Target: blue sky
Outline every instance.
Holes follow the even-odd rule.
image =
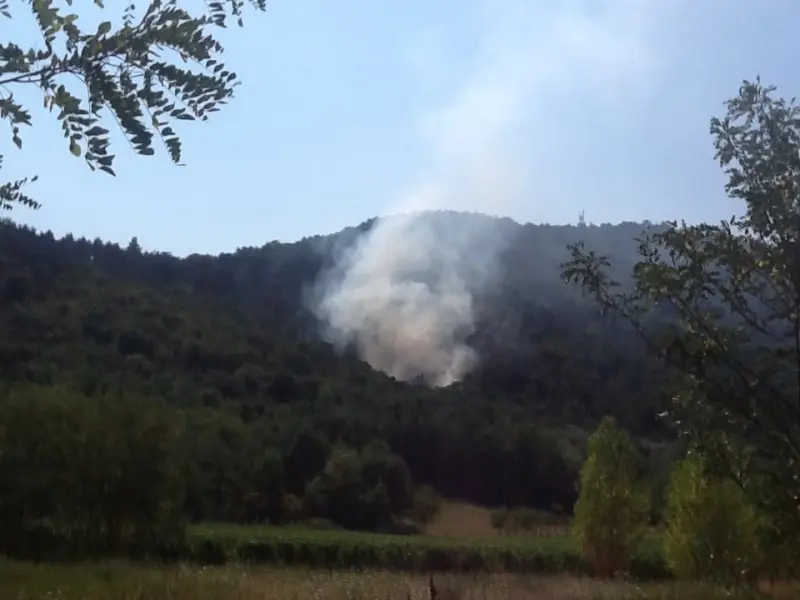
[[[34,129],[26,133],[24,151],[16,151],[7,137],[3,179],[37,173],[41,180],[30,190],[44,205],[38,212],[16,210],[12,217],[40,228],[126,243],[134,235],[145,248],[176,253],[233,251],[237,247],[331,232],[373,216],[414,208],[454,208],[507,216],[522,222],[574,223],[582,209],[591,222],[677,218],[695,221],[725,219],[740,208],[722,195],[722,172],[714,162],[707,120],[723,113],[722,101],[736,93],[740,80],[760,75],[786,96],[800,93],[796,25],[800,20],[800,3],[793,0],[758,2],[711,0],[436,0],[274,0],[265,14],[249,14],[245,28],[223,33],[227,62],[243,79],[235,100],[209,123],[182,126],[186,167],[174,167],[163,152],[146,159],[117,142],[117,178],[93,172],[70,154],[53,117],[34,109]],[[27,15],[20,5],[13,22],[21,33]],[[81,19],[96,19],[87,1]],[[42,99],[14,89],[39,107]]]

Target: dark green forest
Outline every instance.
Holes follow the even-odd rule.
[[[613,256],[622,272],[636,259],[634,239],[647,224],[580,226],[518,225],[508,219],[438,212],[428,219],[469,219],[483,227],[500,229],[509,243],[499,258],[496,284],[478,294],[477,329],[470,340],[481,362],[462,382],[441,388],[399,381],[374,370],[349,349],[337,349],[323,339],[319,324],[307,305],[308,290],[332,262],[335,248],[350,244],[376,223],[371,221],[331,236],[314,236],[295,243],[274,242],[217,256],[194,255],[184,258],[142,250],[134,238],[127,247],[68,236],[60,238],[6,221],[0,227],[0,370],[5,400],[0,406],[0,514],[9,546],[13,527],[41,526],[80,537],[88,546],[118,547],[143,522],[154,530],[189,521],[270,522],[322,519],[350,529],[396,530],[426,521],[436,509],[436,494],[493,506],[522,506],[569,512],[576,498],[576,475],[585,454],[586,436],[604,415],[614,415],[635,437],[642,450],[642,470],[657,480],[671,443],[661,416],[666,405],[663,367],[649,356],[633,331],[604,317],[593,303],[560,277],[559,264],[567,258],[566,244],[580,240]]]

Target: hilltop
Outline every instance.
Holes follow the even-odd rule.
[[[640,439],[659,439],[665,430],[655,416],[663,409],[663,372],[645,353],[633,333],[603,318],[576,288],[565,285],[558,272],[569,242],[584,239],[589,247],[612,254],[624,270],[635,260],[633,238],[643,230],[643,224],[591,226],[520,225],[506,219],[456,213],[428,213],[420,216],[444,243],[470,228],[474,249],[481,250],[475,233],[504,242],[496,248],[491,276],[470,292],[474,302],[474,328],[464,336],[478,359],[460,381],[444,387],[430,387],[423,376],[403,381],[370,367],[353,343],[334,345],[313,308],[323,280],[336,270],[344,255],[382,222],[375,219],[333,235],[311,237],[289,244],[274,242],[217,256],[193,255],[184,258],[142,251],[135,239],[127,246],[38,232],[6,222],[0,230],[0,333],[0,376],[7,387],[28,383],[61,388],[81,396],[154,397],[187,415],[192,457],[203,465],[186,502],[193,518],[225,520],[284,518],[292,498],[305,496],[338,443],[397,457],[415,484],[428,483],[446,495],[484,504],[568,508],[574,500],[574,482],[586,432],[602,415],[613,414]],[[266,448],[274,450],[276,474],[264,484],[264,461],[253,463],[253,451],[262,456]]]

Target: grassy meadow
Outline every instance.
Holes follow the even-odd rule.
[[[0,561],[0,598],[7,600],[310,600],[374,600],[378,599],[421,600],[429,598],[426,575],[406,574],[385,571],[331,571],[290,568],[230,566],[220,567],[199,567],[181,566],[161,567],[122,563],[107,563],[87,565],[45,565]],[[707,600],[742,597],[703,585],[672,582],[648,582],[601,581],[564,575],[534,576],[501,574],[441,574],[435,580],[442,600],[628,600]],[[771,595],[777,598],[793,598],[792,590],[786,589]]]
[[[567,527],[545,526],[524,532],[502,533],[493,528],[490,510],[466,504],[448,503],[422,535],[395,535],[306,528],[211,524],[191,527],[187,547],[180,550],[179,558],[199,565],[218,566],[234,563],[291,567],[313,567],[327,569],[382,569],[412,573],[445,572],[456,573],[585,574],[586,570]],[[630,568],[630,575],[639,579],[663,579],[669,576],[662,554],[659,536],[654,534],[646,537]]]
[[[261,526],[202,525],[190,529],[189,556],[169,564],[103,561],[95,563],[37,563],[0,559],[0,600],[161,600],[342,599],[428,599],[428,574],[434,573],[441,600],[496,599],[536,600],[581,599],[691,599],[737,598],[711,587],[647,577],[646,571],[627,580],[603,581],[583,576],[579,559],[566,529],[547,528],[527,535],[500,534],[492,525],[489,510],[465,504],[449,503],[421,536],[405,536]],[[659,540],[654,536],[645,541],[637,563],[641,570],[650,569],[662,577]],[[800,589],[785,587],[769,591],[771,597],[786,598],[800,596]]]

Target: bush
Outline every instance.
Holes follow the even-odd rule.
[[[727,581],[747,579],[753,576],[759,563],[759,522],[755,509],[748,504],[741,489],[731,481],[707,474],[705,462],[699,454],[692,454],[676,465],[671,474],[667,492],[666,532],[664,538],[664,552],[667,563],[676,576],[686,578],[710,578]]]
[[[759,532],[760,545],[762,549],[761,556],[761,566],[759,570],[759,575],[771,581],[782,580],[792,580],[797,581],[800,577],[800,541],[793,536],[787,534],[786,530],[781,528],[779,523],[775,523],[768,518],[763,518]]]
[[[371,477],[364,471],[373,467],[374,458],[365,459],[356,449],[341,447],[333,451],[321,474],[312,481],[307,487],[305,498],[310,516],[328,518],[347,529],[364,530],[374,530],[389,523],[392,519],[391,502],[387,486],[380,477]]]
[[[414,491],[413,502],[409,515],[414,521],[422,524],[426,524],[430,522],[440,513],[443,502],[436,490],[430,486],[426,485],[421,485]]]
[[[597,430],[588,440],[589,456],[580,473],[578,501],[575,506],[574,533],[580,553],[596,575],[611,576],[628,567],[645,531],[649,511],[647,494],[640,489],[636,477],[637,456],[632,442],[628,435],[618,427],[613,418],[607,417],[600,424]]]

